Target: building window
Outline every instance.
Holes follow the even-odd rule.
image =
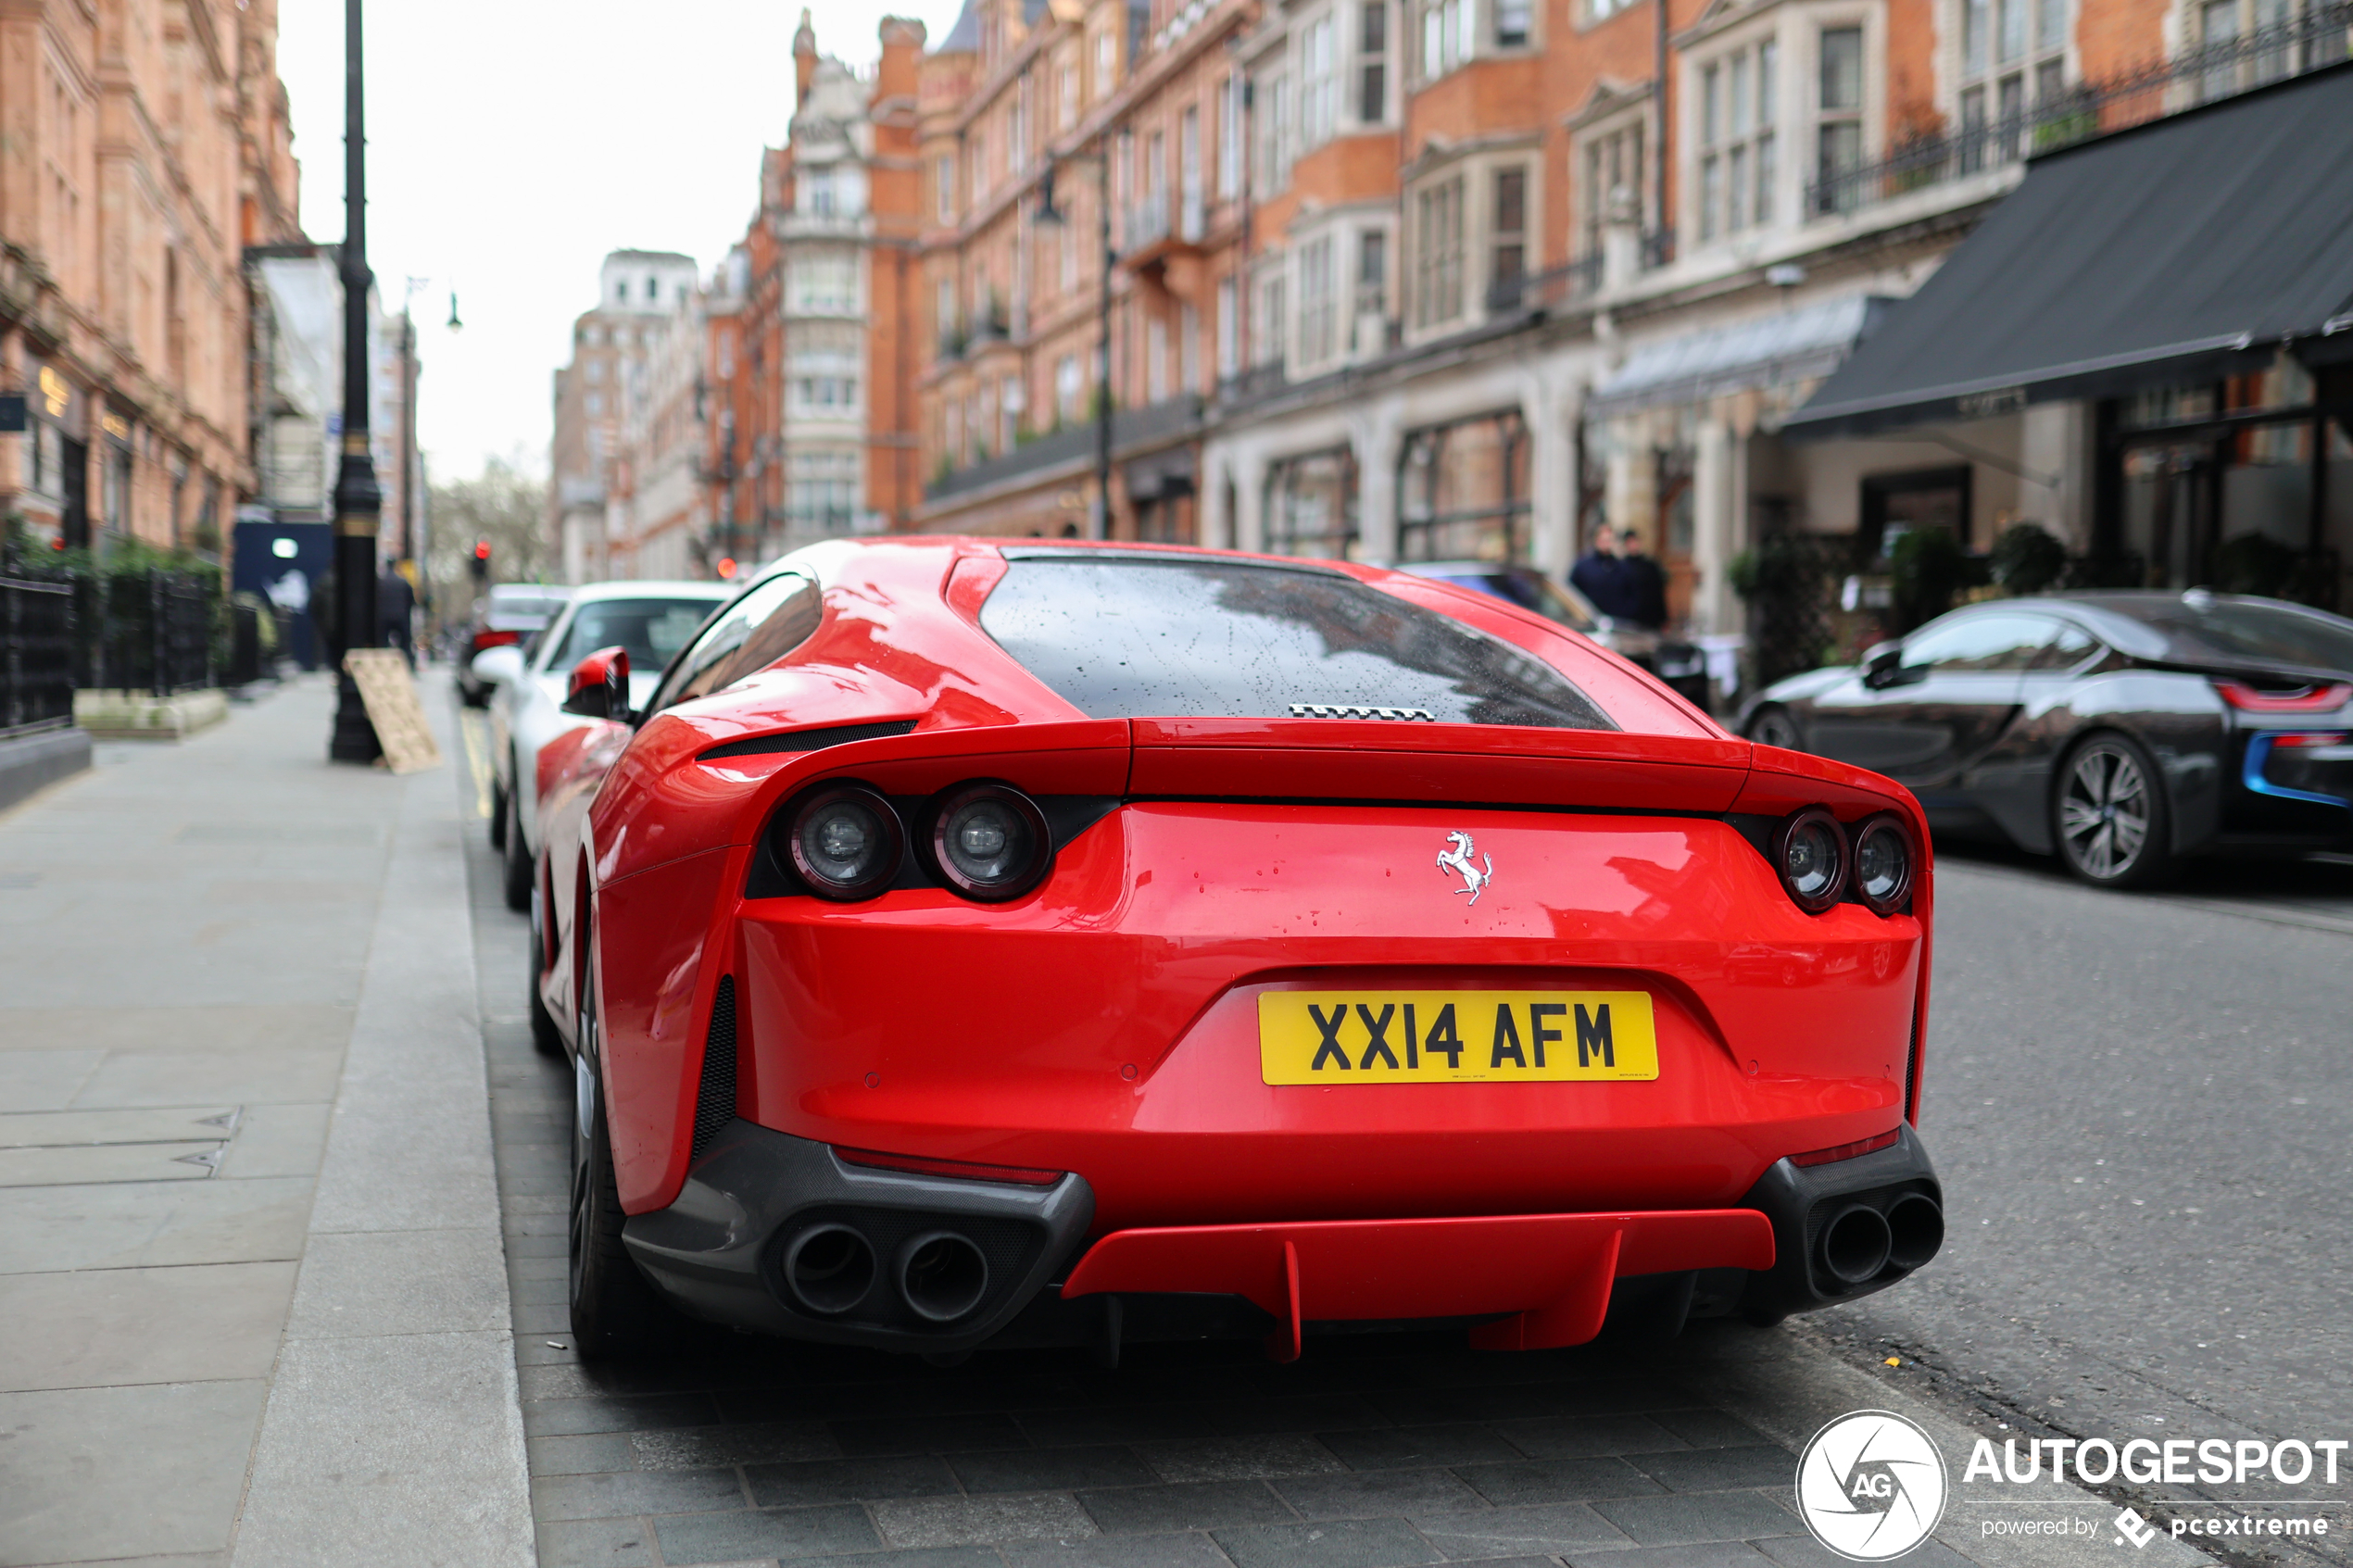
[[[1958,103],[1961,132],[1960,162],[1964,173],[2016,160],[2023,152],[2031,105],[2037,118],[2066,112],[2065,45],[2068,31],[2067,0],[1956,0],[1961,11],[1962,67]],[[2236,34],[2238,0],[2217,0],[2204,7],[2209,44],[2217,40],[2213,29],[2220,10],[2229,37]]]
[[[1218,280],[1216,290],[1216,370],[1220,380],[1232,379],[1239,370],[1239,327],[1237,281],[1229,276]]]
[[[802,535],[836,535],[852,533],[859,508],[859,455],[856,451],[837,450],[794,450],[787,457],[786,510],[793,533]]]
[[[1262,281],[1260,287],[1260,308],[1253,342],[1257,361],[1263,365],[1278,365],[1284,360],[1288,319],[1286,280],[1278,268]]]
[[[1528,172],[1523,169],[1504,169],[1494,173],[1490,287],[1498,295],[1507,295],[1516,301],[1526,267]]]
[[[1199,242],[1203,232],[1205,219],[1201,142],[1201,122],[1197,106],[1187,106],[1179,120],[1178,154],[1180,238],[1189,242]]]
[[[1313,148],[1328,140],[1334,132],[1339,85],[1335,56],[1335,22],[1327,12],[1308,23],[1302,36],[1301,53],[1301,148]]]
[[[1059,67],[1058,79],[1059,130],[1066,132],[1076,124],[1079,115],[1079,99],[1077,69],[1075,63],[1066,61]]]
[[[1177,328],[1177,361],[1178,391],[1190,392],[1198,390],[1200,380],[1199,350],[1200,333],[1198,312],[1190,304],[1179,306]]]
[[[1360,7],[1358,88],[1358,119],[1365,125],[1378,125],[1386,119],[1388,0],[1366,0]]]
[[[1083,388],[1079,358],[1074,354],[1062,356],[1057,362],[1055,373],[1056,407],[1059,420],[1073,423],[1079,419]]]
[[[1701,71],[1699,237],[1704,241],[1771,223],[1774,213],[1774,190],[1778,176],[1778,44],[1769,39],[1706,64]]]
[[[1407,561],[1458,559],[1526,561],[1529,541],[1531,446],[1519,411],[1511,409],[1407,433],[1399,497],[1399,558]]]
[[[1365,230],[1359,236],[1354,310],[1358,317],[1386,318],[1387,232],[1379,230]]]
[[[802,192],[805,201],[805,210],[812,215],[821,217],[833,217],[837,209],[835,171],[828,167],[807,169]]]
[[[1426,80],[1444,75],[1468,59],[1473,52],[1473,33],[1478,0],[1422,0],[1422,46],[1421,73]]]
[[[988,185],[987,164],[987,138],[985,129],[975,123],[968,133],[966,171],[968,186],[966,207],[976,207],[986,194]]]
[[[1863,162],[1863,34],[1859,26],[1824,29],[1819,35],[1819,76],[1816,211],[1848,211],[1858,202],[1862,186],[1856,176]]]
[[[1586,0],[1585,10],[1588,25],[1597,23],[1626,9],[1633,4],[1635,0]]]
[[[1217,98],[1217,193],[1220,200],[1229,200],[1239,196],[1241,169],[1240,115],[1240,76],[1229,72],[1219,83]]]
[[[799,257],[791,263],[792,310],[799,314],[829,315],[855,315],[859,306],[855,258],[846,255],[813,255]]]
[[[1022,433],[1022,416],[1026,408],[1026,390],[1018,376],[1007,375],[1001,379],[1001,390],[999,402],[1000,424],[999,439],[1000,451],[1010,451],[1015,446]]]
[[[1644,128],[1640,120],[1594,136],[1584,144],[1584,181],[1579,194],[1582,257],[1597,257],[1602,253],[1604,231],[1616,194],[1623,190],[1642,229],[1649,230],[1645,208],[1647,190],[1644,164]]]
[[[1095,39],[1094,78],[1091,97],[1098,101],[1111,92],[1114,83],[1115,43],[1111,28],[1106,27],[1097,32]]]
[[[1494,13],[1495,43],[1499,48],[1515,48],[1529,44],[1532,13],[1532,0],[1493,0]]]
[[[1416,325],[1425,327],[1453,321],[1461,317],[1464,250],[1463,182],[1460,175],[1420,191],[1416,199],[1415,319]]]
[[[1260,183],[1269,194],[1283,188],[1288,182],[1290,164],[1290,85],[1287,76],[1277,73],[1262,84],[1263,109],[1259,117],[1260,156]]]
[[[1268,483],[1267,550],[1277,555],[1330,559],[1353,559],[1358,553],[1358,485],[1353,449],[1343,448],[1279,459],[1269,468]]]
[[[1334,355],[1337,345],[1337,311],[1334,292],[1332,239],[1327,233],[1304,243],[1298,251],[1299,279],[1299,359],[1302,368],[1320,366]]]

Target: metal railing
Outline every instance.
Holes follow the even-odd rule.
[[[2020,159],[2353,58],[2353,0],[2331,0],[2295,18],[2156,62],[2105,82],[2086,82],[2015,113],[1907,142],[1876,162],[1820,171],[1806,187],[1805,211],[1809,220],[1847,213],[1916,191],[2014,163]]]
[[[71,726],[73,719],[76,609],[74,586],[69,582],[34,580],[11,574],[0,577],[0,739]]]
[[[1574,305],[1598,292],[1604,277],[1603,257],[1597,252],[1545,270],[1495,282],[1488,289],[1486,306],[1488,317],[1495,319],[1553,311]]]
[[[78,579],[74,585],[77,624],[73,663],[74,684],[84,688],[138,690],[163,696],[212,684],[211,635],[216,583],[197,575],[150,569]]]

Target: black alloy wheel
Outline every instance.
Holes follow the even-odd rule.
[[[1786,708],[1776,704],[1762,709],[1752,718],[1747,728],[1746,737],[1755,743],[1793,750],[1803,750],[1801,734],[1793,717]]]
[[[600,1083],[595,974],[592,968],[578,1012],[569,1236],[569,1308],[575,1351],[584,1361],[623,1360],[647,1354],[660,1342],[670,1321],[669,1311],[629,1256],[621,1236],[623,1223]]]
[[[2128,736],[2111,732],[2092,735],[2070,752],[2059,771],[2053,800],[2054,834],[2062,860],[2078,878],[2095,886],[2122,890],[2148,889],[2170,882],[2179,867],[2171,846],[2171,814],[2162,777],[2146,750]]]
[[[565,1057],[565,1046],[554,1018],[542,998],[541,985],[546,974],[546,921],[547,917],[543,882],[535,887],[530,901],[530,953],[527,985],[527,1007],[533,1043],[537,1053],[560,1060]]]
[[[502,890],[506,907],[516,912],[526,912],[531,907],[534,862],[521,821],[519,800],[510,789],[507,794],[507,823],[502,848]]]

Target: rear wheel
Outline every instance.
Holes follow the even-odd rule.
[[[592,972],[578,1015],[569,1239],[569,1301],[574,1348],[583,1361],[618,1360],[645,1355],[659,1343],[671,1319],[666,1308],[629,1256],[621,1237],[623,1222],[600,1082],[595,977]]]
[[[488,841],[493,850],[503,850],[507,841],[509,806],[508,791],[494,776],[491,785],[490,812],[488,822]]]
[[[2094,735],[2071,750],[2062,767],[2054,797],[2054,835],[2062,859],[2075,875],[2092,885],[2118,889],[2141,889],[2161,885],[2174,875],[2179,863],[2171,847],[2170,807],[2159,772],[2145,749],[2126,735],[2111,733]]]
[[[1762,709],[1751,719],[1746,731],[1746,737],[1755,743],[1793,750],[1803,749],[1801,734],[1793,717],[1784,706],[1773,705]]]
[[[503,845],[503,878],[502,888],[505,903],[511,911],[523,912],[530,909],[533,885],[534,862],[521,822],[519,802],[510,790],[508,800],[507,823]]]

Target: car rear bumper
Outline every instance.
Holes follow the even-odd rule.
[[[1905,1125],[1890,1148],[1810,1169],[1779,1160],[1736,1205],[1725,1208],[1131,1227],[1087,1242],[1095,1199],[1081,1173],[1038,1186],[900,1173],[848,1164],[825,1145],[736,1121],[721,1135],[672,1206],[630,1218],[623,1237],[638,1266],[677,1304],[700,1318],[787,1337],[942,1354],[988,1343],[1112,1345],[1126,1337],[1265,1336],[1271,1354],[1289,1360],[1315,1323],[1461,1322],[1483,1348],[1529,1348],[1586,1343],[1615,1320],[1672,1332],[1688,1316],[1739,1311],[1761,1322],[1851,1299],[1897,1282],[1928,1260],[1942,1236],[1941,1189],[1920,1140]],[[942,1305],[925,1248],[964,1267],[954,1298]]]

